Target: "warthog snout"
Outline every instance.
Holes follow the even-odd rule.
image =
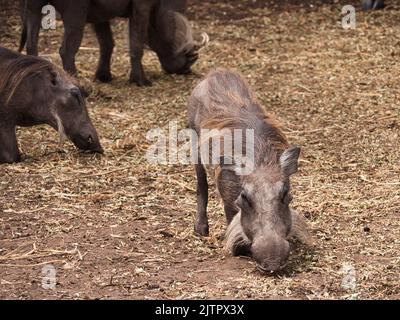
[[[95,129],[91,123],[87,124],[82,128],[75,134],[70,135],[72,141],[76,147],[82,150],[87,151],[103,154],[105,152],[104,151],[100,143],[99,138]]]
[[[254,241],[251,247],[251,254],[256,262],[259,269],[264,272],[274,272],[278,271],[282,269],[286,266],[290,251],[290,247],[289,242],[285,239],[281,238],[277,236],[264,236]]]
[[[191,68],[199,58],[199,51],[209,43],[210,39],[208,35],[204,32],[198,35],[194,35],[192,27],[190,23],[185,16],[178,12],[168,10],[165,12],[160,12],[157,17],[149,35],[149,47],[156,52],[163,69],[170,74],[187,74],[191,72]]]
[[[100,142],[96,132],[91,132],[93,133],[83,134],[78,134],[74,136],[71,136],[71,139],[75,146],[80,149],[85,151],[89,151],[102,154],[104,153],[104,151],[100,144]]]
[[[175,52],[171,55],[167,55],[165,56],[159,55],[162,66],[165,71],[170,74],[187,74],[191,73],[191,68],[196,62],[199,58],[199,53],[200,49],[206,46],[209,42],[209,37],[205,32],[200,35],[201,40],[191,40],[180,48]]]

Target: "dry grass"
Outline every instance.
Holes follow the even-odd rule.
[[[398,105],[400,81],[400,59],[398,23],[400,16],[399,6],[392,0],[386,10],[367,14],[358,11],[356,30],[345,31],[340,26],[340,5],[299,6],[293,3],[285,8],[261,5],[259,0],[235,11],[235,2],[198,1],[191,7],[191,18],[195,21],[196,29],[209,32],[212,42],[203,52],[194,74],[187,77],[164,75],[153,52],[147,53],[144,60],[145,69],[154,83],[154,87],[142,89],[127,84],[129,62],[125,21],[119,21],[114,26],[117,44],[113,60],[114,82],[106,85],[92,82],[98,55],[97,43],[89,27],[77,61],[81,76],[92,93],[87,103],[107,153],[104,157],[79,154],[70,143],[60,150],[56,132],[46,127],[18,130],[25,161],[17,165],[0,165],[0,298],[241,298],[362,299],[399,298],[400,244],[400,109]],[[312,226],[315,248],[295,247],[287,271],[273,278],[259,274],[250,260],[231,257],[224,252],[222,239],[225,228],[222,209],[214,192],[210,203],[211,237],[202,239],[193,234],[192,219],[196,204],[194,175],[190,166],[152,166],[143,157],[150,143],[146,138],[147,131],[156,127],[163,127],[175,119],[184,128],[186,99],[195,85],[211,68],[221,66],[236,69],[243,73],[254,88],[262,104],[282,122],[291,143],[301,145],[303,149],[300,173],[293,179],[294,207],[308,217]],[[57,32],[44,32],[41,37],[41,51],[59,63],[58,50],[62,33],[61,26]],[[20,29],[18,19],[14,17],[5,26],[7,33],[0,34],[0,43],[15,50]],[[41,267],[49,262],[57,268],[57,286],[55,290],[41,289]],[[357,287],[352,290],[342,288],[343,264],[351,264],[356,270]]]

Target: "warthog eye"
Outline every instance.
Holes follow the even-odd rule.
[[[50,72],[50,75],[51,79],[50,79],[52,86],[57,86],[58,84],[58,77],[56,73],[54,72]]]
[[[81,95],[81,93],[79,89],[78,88],[74,88],[70,90],[70,91],[72,95],[76,100],[78,103],[79,104],[81,105],[82,100]]]

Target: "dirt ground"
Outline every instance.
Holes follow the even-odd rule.
[[[154,53],[147,52],[144,59],[145,70],[153,82],[153,88],[138,88],[128,83],[129,65],[126,21],[116,21],[113,27],[117,44],[113,59],[114,82],[108,84],[92,83],[99,53],[95,37],[89,26],[77,59],[81,79],[91,91],[88,106],[106,152],[103,157],[79,153],[70,143],[59,146],[57,133],[46,126],[17,130],[24,157],[23,163],[0,166],[0,299],[238,299],[400,299],[400,109],[399,105],[400,71],[400,7],[395,0],[388,0],[386,10],[364,14],[357,5],[357,26],[353,31],[341,28],[341,4],[336,1],[222,1],[196,1],[191,3],[189,16],[197,31],[206,31],[211,39],[210,45],[204,49],[192,75],[184,77],[164,74]],[[303,147],[300,170],[293,179],[294,207],[308,218],[315,244],[310,248],[295,244],[287,269],[274,277],[260,274],[251,260],[229,256],[224,249],[225,217],[214,190],[209,205],[210,237],[201,238],[193,234],[193,216],[196,208],[195,179],[192,166],[158,166],[149,164],[144,157],[151,142],[145,139],[148,130],[159,127],[167,129],[169,120],[177,120],[182,129],[186,126],[186,101],[196,83],[215,66],[239,70],[252,85],[262,105],[279,119],[291,143]],[[12,49],[17,49],[20,27],[18,16],[0,9],[0,44]],[[58,52],[63,31],[59,23],[57,30],[41,32],[40,53],[60,63]],[[57,282],[54,289],[43,289],[43,268],[51,264],[55,269]]]

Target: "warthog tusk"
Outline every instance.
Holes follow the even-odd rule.
[[[201,35],[201,38],[202,40],[198,42],[194,42],[195,50],[196,51],[198,51],[206,46],[207,46],[210,41],[210,38],[207,33],[203,32]]]
[[[207,46],[210,41],[210,38],[208,34],[204,32],[200,35],[202,36],[202,40],[200,44],[202,46]]]
[[[55,117],[57,124],[57,128],[59,135],[59,148],[63,148],[62,147],[64,143],[67,139],[66,133],[65,132],[64,127],[60,118],[56,112],[53,112],[53,116]]]

